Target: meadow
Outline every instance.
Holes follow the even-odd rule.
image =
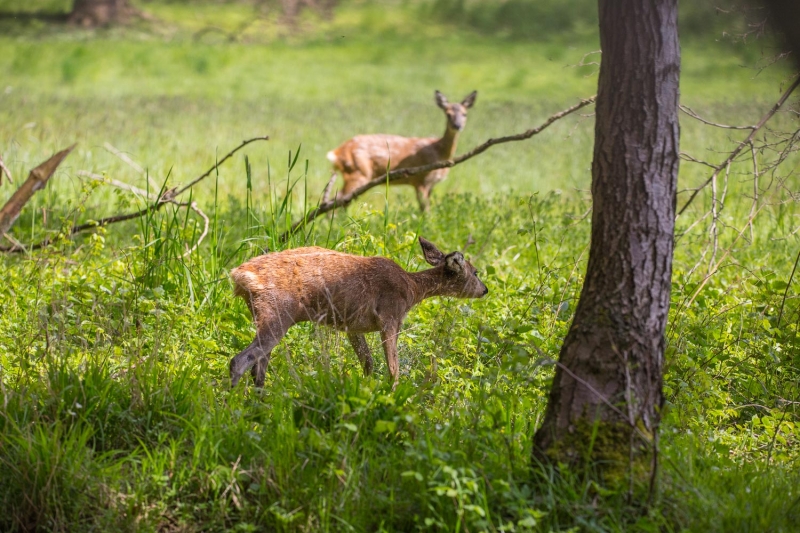
[[[796,279],[798,211],[792,173],[800,160],[791,152],[779,168],[758,176],[758,209],[754,215],[752,163],[744,159],[718,180],[716,249],[710,227],[711,191],[704,191],[678,221],[658,485],[652,503],[604,485],[588,471],[576,472],[531,463],[531,439],[544,409],[552,368],[580,291],[590,238],[590,174],[593,134],[591,108],[562,120],[527,142],[501,145],[451,170],[449,179],[434,188],[431,212],[420,215],[410,187],[375,188],[348,207],[281,242],[278,235],[317,200],[331,173],[324,153],[356,133],[441,134],[445,119],[432,100],[436,88],[455,101],[476,89],[479,97],[459,142],[459,154],[490,138],[523,131],[595,92],[597,69],[582,58],[599,47],[590,28],[543,41],[485,34],[429,16],[422,2],[345,2],[330,21],[307,16],[291,31],[268,15],[250,24],[251,8],[243,3],[142,3],[160,22],[98,31],[0,20],[0,153],[18,185],[31,168],[64,147],[79,143],[47,186],[27,205],[12,233],[23,244],[51,236],[56,244],[40,251],[0,255],[0,531],[793,531],[800,516],[798,459],[800,351]],[[418,235],[449,251],[464,248],[491,292],[482,300],[430,299],[411,311],[400,338],[400,386],[390,390],[378,338],[370,338],[377,372],[366,379],[344,336],[307,324],[295,326],[274,351],[263,391],[247,377],[231,391],[227,361],[251,342],[254,331],[245,303],[233,297],[228,271],[256,253],[311,244],[364,255],[386,255],[412,271],[424,267]],[[754,125],[792,79],[785,65],[754,69],[771,51],[770,45],[694,35],[683,40],[682,103],[715,122]],[[143,207],[143,199],[87,174],[111,178],[151,191],[189,182],[244,139],[264,135],[271,139],[245,148],[192,190],[191,197],[209,218],[209,236],[193,251],[204,222],[193,212],[170,206],[140,219],[99,229],[72,240],[57,237],[70,225]],[[720,162],[748,132],[714,128],[682,115],[681,150],[698,159]],[[696,187],[711,175],[704,165],[683,161],[678,189]],[[770,123],[773,132],[797,130],[796,99]],[[756,161],[764,169],[781,154],[777,145],[759,150]],[[10,197],[14,186],[2,180],[0,202]],[[145,170],[138,171],[113,152],[119,149]]]

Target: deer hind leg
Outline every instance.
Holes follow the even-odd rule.
[[[289,327],[270,327],[269,325],[259,330],[255,339],[247,348],[231,359],[229,366],[232,387],[236,386],[244,373],[250,370],[257,388],[263,387],[266,370],[273,349],[285,334]]]
[[[374,363],[372,358],[370,349],[363,334],[349,333],[347,336],[361,364],[365,376],[372,374]]]
[[[392,382],[392,391],[396,388],[399,377],[399,367],[397,353],[397,342],[400,328],[399,325],[392,324],[390,325],[385,325],[381,332],[381,338],[387,365]]]

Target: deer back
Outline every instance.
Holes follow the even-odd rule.
[[[294,322],[309,320],[327,324],[339,329],[350,331],[377,331],[385,320],[395,317],[402,318],[414,302],[414,287],[408,274],[392,260],[381,257],[362,257],[316,247],[308,247],[267,254],[252,259],[231,272],[236,294],[244,296],[254,314],[269,320],[278,315]]]

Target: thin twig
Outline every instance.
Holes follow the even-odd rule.
[[[322,198],[321,203],[325,203],[329,201],[329,197],[330,191],[337,178],[337,173],[333,172],[327,184],[324,189],[322,194]]]
[[[128,155],[107,142],[104,143],[104,148],[111,153],[116,156],[132,168],[141,175],[145,176],[153,189],[158,189],[158,185],[151,179],[149,175],[143,167],[131,159]]]
[[[754,144],[751,142],[750,144],[753,167],[753,194],[754,194],[749,215],[751,218],[757,207],[759,198],[758,184],[759,186],[759,171],[757,157]],[[750,224],[750,238],[751,244],[754,240],[754,229],[752,224]]]
[[[798,266],[798,262],[800,262],[800,250],[796,257],[789,279],[785,288],[780,307],[778,316],[777,321],[776,329],[780,327],[780,325],[789,288],[790,288],[794,276]]]
[[[196,202],[193,201],[187,206],[191,209],[197,213],[204,221],[204,227],[203,231],[198,239],[194,245],[184,253],[182,257],[186,257],[190,255],[193,251],[197,249],[204,239],[208,233],[209,229],[209,218],[203,211],[199,209]]]
[[[0,157],[0,185],[2,185],[2,175],[4,174],[7,176],[9,183],[13,183],[13,179],[11,174],[9,170],[5,164],[1,156]]]
[[[210,168],[206,172],[184,186],[178,189],[175,193],[176,197],[182,194],[207,177],[224,162],[245,146],[251,143],[259,141],[265,141],[269,140],[269,136],[261,136],[245,140],[238,146],[232,150],[222,158],[220,159]]]
[[[168,204],[188,207],[192,204],[174,202],[175,198],[189,189],[208,176],[217,168],[234,154],[245,146],[255,141],[268,140],[268,136],[262,136],[243,141],[242,143],[216,162],[208,171],[181,188],[173,188],[164,192],[148,206],[138,211],[106,217],[101,219],[73,226],[59,235],[68,238],[78,233],[100,227],[142,217],[159,209]],[[53,242],[53,238],[49,236],[39,242],[28,246],[27,250],[36,250],[47,246]],[[21,252],[24,248],[15,244],[10,247],[0,247],[1,252]]]
[[[785,91],[781,97],[753,128],[747,138],[739,143],[736,147],[723,162],[716,166],[712,176],[707,179],[701,186],[697,188],[678,212],[676,217],[681,215],[685,211],[702,189],[708,186],[718,175],[721,170],[731,164],[745,146],[749,145],[755,137],[756,134],[766,123],[780,108],[785,102],[796,88],[800,85],[800,76],[798,76],[788,89]]]
[[[116,148],[108,142],[104,142],[104,148],[120,159],[134,169],[137,173],[141,174],[145,174],[145,170],[137,163],[131,159],[128,155]]]
[[[87,171],[81,170],[76,173],[77,176],[86,177],[130,192],[153,201],[157,198],[157,194],[146,191],[142,189],[114,179]]]
[[[707,120],[699,116],[697,113],[687,106],[679,105],[680,110],[686,114],[705,124],[716,127],[724,129],[743,130],[752,130],[757,128],[757,125],[743,126],[734,126],[716,123]]]
[[[510,142],[526,140],[539,133],[558,120],[582,108],[595,102],[596,96],[592,96],[574,105],[551,116],[538,126],[522,133],[488,140],[464,154],[453,159],[440,161],[420,166],[392,170],[377,177],[346,194],[337,197],[332,200],[320,202],[318,206],[310,210],[299,220],[293,223],[289,230],[279,236],[279,240],[284,242],[299,229],[318,217],[334,209],[348,205],[357,197],[375,187],[396,181],[409,176],[427,173],[434,170],[456,166],[484,152],[495,145]]]
[[[704,278],[690,298],[685,307],[689,307],[693,302],[709,280],[719,269],[724,261],[732,251],[735,245],[760,211],[763,206],[761,206],[749,217],[748,221],[734,239],[730,246],[725,252],[719,260]]]

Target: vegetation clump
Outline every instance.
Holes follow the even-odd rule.
[[[298,35],[282,40],[249,26],[238,41],[215,43],[191,36],[211,9],[153,2],[145,7],[162,21],[188,21],[168,40],[136,30],[87,35],[69,29],[41,35],[35,26],[1,37],[0,154],[16,180],[49,155],[77,140],[78,146],[16,222],[10,236],[23,244],[50,238],[47,248],[0,257],[0,531],[412,531],[793,531],[798,517],[798,376],[797,205],[789,177],[777,169],[753,181],[752,160],[737,160],[678,218],[656,482],[652,491],[645,461],[630,471],[629,449],[609,450],[607,458],[622,467],[611,478],[594,468],[540,464],[531,458],[534,433],[542,422],[555,360],[572,319],[586,266],[592,208],[587,197],[592,140],[591,117],[572,115],[524,144],[506,144],[453,169],[432,195],[430,213],[420,214],[410,190],[377,186],[343,211],[316,220],[284,242],[279,238],[316,200],[331,175],[325,153],[350,135],[380,130],[415,137],[438,133],[440,117],[430,114],[432,88],[457,93],[477,86],[482,96],[459,143],[465,151],[486,139],[524,130],[593,92],[592,65],[563,69],[597,47],[590,37],[578,39],[579,49],[481,35],[433,21],[415,37],[404,33],[418,6],[394,5],[371,26],[369,6],[344,4],[320,27],[362,29],[338,40]],[[363,377],[357,358],[341,335],[307,323],[294,326],[274,350],[264,389],[229,388],[228,361],[251,342],[254,331],[247,306],[232,294],[229,269],[265,251],[315,245],[355,254],[388,256],[409,271],[422,269],[416,238],[421,234],[450,249],[463,249],[490,291],[485,299],[465,301],[427,299],[410,313],[398,342],[399,386],[392,392],[380,357],[373,376]],[[784,72],[771,69],[754,78],[725,43],[699,46],[690,41],[683,49],[682,103],[721,122],[753,124],[771,105]],[[189,182],[241,138],[269,134],[271,141],[246,147],[190,193],[208,218],[208,236],[195,248],[206,222],[195,212],[172,204],[134,220],[66,239],[69,227],[146,206],[146,195]],[[698,160],[721,161],[740,138],[683,115],[682,149]],[[234,30],[249,7],[229,2],[212,6],[222,29]],[[760,170],[779,157],[794,169],[798,155],[774,143],[755,155]],[[694,188],[709,178],[707,166],[682,162],[679,189]],[[603,428],[588,424],[575,430],[585,453],[607,441]],[[796,117],[779,112],[772,131],[796,130]],[[111,179],[135,186],[140,193],[109,185]],[[4,201],[13,189],[4,178],[0,190]],[[437,69],[424,67],[435,56]]]

